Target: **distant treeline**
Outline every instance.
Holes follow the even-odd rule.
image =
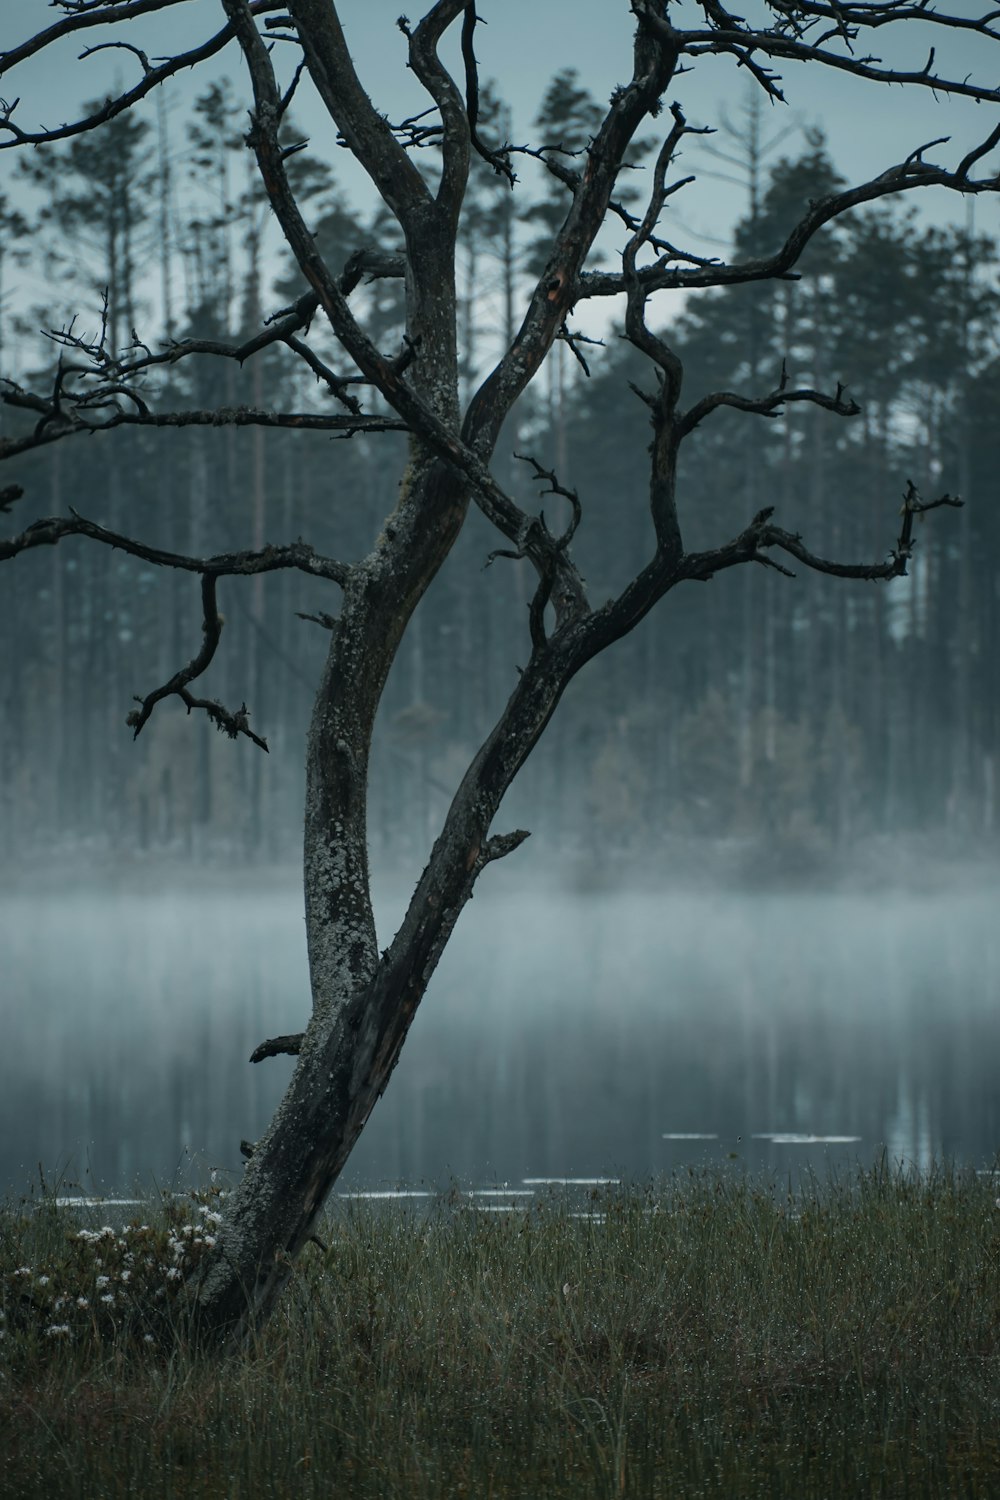
[[[886,587],[746,568],[672,594],[651,621],[576,682],[524,776],[516,813],[557,846],[583,856],[652,850],[665,834],[767,841],[791,853],[847,846],[866,834],[933,829],[987,841],[996,833],[995,780],[1000,722],[993,666],[998,642],[1000,317],[995,244],[973,230],[929,228],[906,207],[858,210],[815,237],[795,279],[690,296],[669,331],[685,366],[685,404],[714,389],[761,396],[779,385],[847,388],[863,411],[849,420],[800,403],[773,421],[727,409],[711,414],[685,447],[680,491],[685,543],[698,548],[729,540],[765,505],[815,552],[849,561],[878,561],[893,545],[908,479],[929,499],[949,490],[967,502],[920,527],[909,579]],[[165,703],[134,747],[124,719],[134,703],[198,652],[202,630],[197,581],[76,540],[19,557],[0,577],[0,838],[7,849],[93,839],[107,845],[288,857],[299,843],[304,735],[326,642],[323,625],[296,616],[337,612],[336,587],[289,573],[220,584],[225,642],[203,690],[235,709],[245,700],[270,757]],[[244,182],[238,106],[223,83],[201,97],[184,142],[129,116],[27,162],[32,184],[31,269],[52,287],[49,301],[0,331],[0,370],[36,385],[57,356],[26,330],[98,322],[104,287],[109,346],[195,337],[237,341],[302,290],[288,268],[266,285],[265,208]],[[5,531],[72,507],[112,528],[191,555],[301,538],[344,560],[365,554],[393,506],[405,439],[206,427],[66,438],[15,465],[28,496],[5,521]],[[372,773],[373,838],[415,853],[432,837],[447,799],[527,657],[528,565],[490,555],[497,538],[476,515],[416,617],[383,700]],[[498,478],[554,518],[566,501],[533,498],[530,472],[512,454],[527,451],[579,492],[584,517],[574,544],[596,605],[641,567],[652,547],[647,502],[648,411],[634,392],[654,379],[636,351],[612,341],[584,349],[589,379],[564,343],[501,439]],[[550,185],[512,195],[483,162],[467,213],[462,318],[468,388],[517,319],[518,296],[529,283],[541,221],[562,211]],[[176,410],[238,407],[324,410],[324,391],[303,382],[297,358],[273,348],[245,365],[211,359],[165,367],[157,388]],[[751,110],[739,149],[751,208],[735,230],[740,256],[775,250],[807,204],[840,183],[819,135],[765,172]],[[354,220],[343,208],[332,171],[303,151],[288,159],[333,262],[365,244],[395,248],[392,225]],[[556,77],[538,114],[539,137],[583,144],[595,107],[571,73]],[[359,293],[367,328],[383,348],[402,338],[399,283],[382,279]],[[503,132],[505,106],[487,95],[482,118]],[[0,199],[0,229],[16,227],[21,212]],[[7,436],[27,420],[7,407],[0,415]]]

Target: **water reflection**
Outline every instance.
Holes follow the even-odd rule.
[[[464,914],[387,1092],[349,1166],[344,1186],[465,1183],[545,1182],[645,1175],[693,1163],[743,1161],[779,1169],[888,1154],[924,1165],[940,1153],[979,1165],[1000,1147],[1000,1106],[995,1085],[1000,947],[994,890],[929,898],[526,894],[486,889]],[[4,1020],[0,1185],[21,1192],[42,1163],[48,1174],[64,1169],[86,1189],[169,1183],[214,1167],[240,1172],[239,1139],[260,1134],[292,1069],[293,1060],[245,1061],[262,1038],[302,1028],[308,996],[300,896],[290,889],[234,896],[198,893],[5,897],[0,900],[0,1006]],[[387,936],[399,907],[385,902]]]
[[[818,1135],[810,1133],[796,1132],[755,1132],[751,1139],[768,1141],[775,1145],[806,1145],[829,1144],[841,1145],[861,1142],[862,1137],[854,1135]]]

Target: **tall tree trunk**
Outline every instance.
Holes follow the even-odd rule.
[[[395,941],[379,960],[370,895],[367,840],[367,772],[372,729],[386,675],[413,609],[458,535],[468,502],[463,485],[441,462],[415,450],[395,512],[379,546],[349,582],[314,706],[308,744],[304,863],[306,919],[313,1006],[291,1085],[264,1138],[258,1143],[227,1213],[223,1244],[196,1296],[203,1329],[211,1334],[266,1313],[289,1273],[290,1262],[308,1237],[325,1200],[386,1083],[432,971],[479,871],[487,829],[504,786],[497,775],[475,795],[460,792]],[[389,566],[390,551],[400,566]]]

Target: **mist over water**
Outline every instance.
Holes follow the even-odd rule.
[[[693,1164],[738,1162],[779,1171],[870,1161],[882,1150],[920,1166],[943,1154],[978,1167],[991,1163],[1000,1144],[998,1089],[1000,945],[996,886],[933,894],[680,894],[676,891],[569,892],[554,885],[525,889],[506,873],[482,888],[459,922],[386,1092],[349,1164],[341,1186],[512,1182],[549,1176],[649,1175]],[[249,1065],[249,1052],[266,1037],[303,1028],[309,1006],[301,893],[289,883],[237,893],[185,888],[160,893],[93,890],[0,897],[0,977],[5,1045],[0,1058],[0,1189],[20,1194],[39,1171],[99,1192],[202,1178],[213,1167],[240,1172],[239,1140],[260,1135],[292,1070],[292,1058]],[[384,891],[378,908],[383,943],[398,924],[406,894]]]

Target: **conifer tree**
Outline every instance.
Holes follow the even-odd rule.
[[[473,153],[509,179],[517,151],[477,131],[473,0],[435,0],[415,26],[401,18],[409,65],[431,102],[438,170],[420,171],[412,153],[421,147],[414,123],[378,113],[361,83],[334,0],[222,0],[225,24],[198,47],[152,62],[141,35],[148,10],[165,11],[180,0],[58,0],[59,21],[0,55],[0,78],[57,42],[100,24],[127,34],[142,77],[85,116],[51,130],[0,103],[0,150],[77,143],[129,119],[129,109],[175,74],[234,45],[241,52],[250,100],[247,139],[271,212],[309,288],[292,306],[275,310],[261,328],[234,338],[228,316],[166,349],[64,328],[53,333],[72,360],[52,372],[51,382],[0,386],[5,403],[31,420],[15,437],[0,440],[0,460],[19,460],[54,444],[108,441],[119,427],[283,430],[373,441],[404,432],[407,454],[393,504],[359,556],[321,552],[302,539],[193,554],[77,513],[43,516],[0,544],[0,562],[80,537],[150,565],[196,576],[202,632],[190,659],[131,709],[127,722],[136,736],[175,697],[232,738],[268,748],[245,703],[231,709],[195,685],[211,664],[223,638],[219,594],[240,580],[292,569],[308,577],[321,602],[304,621],[322,633],[325,658],[305,750],[304,886],[312,1004],[300,1035],[266,1038],[253,1061],[288,1052],[298,1060],[284,1100],[259,1142],[247,1143],[248,1165],[231,1195],[214,1246],[185,1291],[195,1328],[206,1344],[241,1337],[268,1315],[386,1084],[435,968],[479,876],[521,846],[525,829],[493,832],[500,804],[583,668],[629,634],[680,586],[715,578],[750,564],[787,580],[791,565],[841,582],[886,583],[907,573],[919,517],[960,503],[949,489],[906,483],[901,511],[865,559],[821,552],[771,503],[692,546],[681,455],[695,435],[734,416],[732,447],[751,442],[746,420],[774,418],[790,405],[848,420],[859,413],[842,383],[803,383],[777,374],[774,387],[747,392],[686,382],[678,349],[657,305],[665,293],[785,282],[827,224],[864,205],[933,186],[967,196],[1000,191],[994,164],[1000,127],[959,144],[922,146],[857,185],[801,205],[773,251],[713,261],[668,239],[667,204],[681,184],[676,160],[682,143],[700,130],[673,99],[676,79],[706,59],[745,72],[776,101],[784,98],[778,68],[820,71],[997,105],[1000,91],[932,60],[917,74],[905,60],[880,62],[871,54],[882,28],[974,41],[986,52],[1000,41],[994,18],[911,6],[909,0],[798,0],[770,8],[762,20],[735,17],[712,0],[678,10],[661,0],[631,0],[632,73],[611,90],[579,168],[551,173],[564,191],[540,272],[530,279],[512,342],[466,402],[461,399],[456,245]],[[396,936],[381,950],[376,934],[369,867],[369,780],[373,731],[388,677],[416,613],[456,551],[475,505],[496,541],[493,564],[524,563],[532,570],[505,706],[463,770]],[[506,419],[551,354],[573,338],[575,310],[590,298],[620,298],[627,337],[644,370],[637,384],[651,431],[642,489],[643,560],[610,597],[593,600],[573,550],[588,498],[566,484],[559,471],[527,454],[528,474],[547,497],[529,510],[490,468]],[[379,194],[396,243],[374,251],[358,246],[344,265],[330,265],[312,233],[307,206],[296,198],[280,127],[306,72],[331,123]],[[237,368],[269,352],[302,362],[330,395],[325,410],[285,404],[177,406],[177,366],[220,358]],[[652,123],[661,142],[635,213],[620,201],[630,151]],[[402,288],[401,315],[380,325],[355,297],[367,275]],[[449,27],[461,28],[462,77],[452,77],[439,51]],[[326,502],[349,509],[353,497],[328,455]],[[603,265],[597,239],[606,223],[619,231],[619,258]],[[763,812],[782,794],[777,758],[765,768]],[[115,320],[128,322],[125,272],[116,277]],[[790,315],[782,334],[804,349],[801,325]],[[572,80],[564,80],[566,117],[576,119]],[[224,265],[218,283],[223,302],[234,286]],[[637,491],[617,491],[623,518]],[[801,443],[781,455],[788,466],[801,460]],[[899,511],[897,494],[879,496],[888,511]]]

